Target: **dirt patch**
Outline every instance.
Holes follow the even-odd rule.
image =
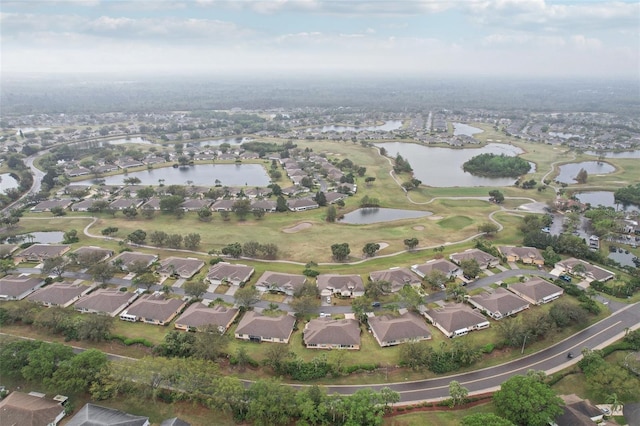
[[[296,233],[301,231],[312,227],[312,224],[308,222],[302,222],[292,227],[286,228],[285,227],[282,231],[285,233]]]
[[[419,226],[415,226],[411,229],[418,231],[422,231],[426,228],[424,226],[418,225]]]
[[[428,219],[430,220],[434,220],[432,221],[443,219],[443,217],[441,216],[429,216]]]
[[[382,250],[388,247],[389,245],[389,244],[384,242],[380,242],[378,243],[380,247],[379,250]]]

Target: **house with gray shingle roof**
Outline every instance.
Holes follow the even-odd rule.
[[[132,415],[115,409],[99,406],[91,403],[87,403],[67,422],[66,426],[149,426],[150,422],[148,417],[138,416]]]
[[[499,246],[498,249],[502,256],[504,256],[508,262],[515,262],[519,261],[525,264],[529,264],[544,265],[544,259],[541,253],[537,248],[529,247],[503,246]]]
[[[391,283],[391,292],[396,292],[401,290],[405,285],[409,285],[413,287],[420,287],[422,283],[422,280],[408,268],[404,267],[394,267],[389,269],[380,271],[375,271],[370,273],[369,278],[371,282],[383,281],[387,281]]]
[[[224,333],[239,314],[239,309],[235,308],[231,308],[221,305],[216,305],[210,308],[199,301],[190,305],[179,318],[177,318],[174,324],[175,328],[187,331],[192,331],[200,329],[207,326],[213,326],[217,327],[220,333]]]
[[[307,348],[324,349],[345,349],[356,350],[360,349],[360,334],[361,332],[358,320],[352,319],[340,319],[336,320],[326,317],[313,319],[307,323],[304,329],[303,340]]]
[[[501,287],[499,287],[490,292],[486,291],[478,295],[467,297],[468,302],[482,311],[487,313],[492,318],[498,320],[517,313],[529,308],[530,303]]]
[[[109,207],[115,210],[123,210],[132,207],[138,209],[144,202],[144,200],[135,198],[122,198],[115,200],[111,203],[110,203]]]
[[[101,247],[93,246],[84,246],[75,250],[73,253],[76,257],[91,256],[91,259],[95,259],[96,262],[104,261],[110,257],[114,254],[114,250],[106,249]]]
[[[210,282],[212,284],[218,284],[226,283],[239,286],[247,282],[255,271],[254,268],[240,264],[232,264],[225,262],[219,262],[210,268],[205,280]]]
[[[0,424],[10,426],[56,426],[62,419],[65,415],[65,407],[58,401],[46,398],[42,396],[15,391],[8,394],[5,398],[0,401]]]
[[[180,299],[168,298],[157,292],[153,294],[147,294],[142,296],[128,307],[125,311],[120,314],[120,318],[130,321],[132,317],[136,317],[136,319],[146,323],[157,325],[166,325],[186,306],[186,302]]]
[[[590,263],[574,258],[568,258],[555,264],[555,269],[582,276],[586,279],[591,281],[595,280],[600,281],[606,281],[612,279],[615,275],[614,273],[603,268],[593,265]],[[583,266],[586,272],[577,274],[574,272],[574,268],[579,264]]]
[[[0,279],[0,300],[21,300],[23,299],[44,285],[44,281],[40,278],[28,276],[22,276],[8,275]]]
[[[124,251],[110,261],[112,264],[117,265],[123,270],[127,271],[129,267],[135,264],[144,264],[147,266],[149,266],[158,259],[158,255],[149,254],[138,252],[134,252]]]
[[[520,282],[509,285],[508,289],[515,294],[532,304],[539,305],[552,301],[558,298],[563,294],[564,290],[560,287],[541,278],[534,277],[524,282]]]
[[[306,281],[306,276],[296,274],[276,273],[278,272],[265,271],[256,283],[256,288],[261,292],[271,291],[281,292],[293,297],[295,292],[303,286]]]
[[[138,297],[138,293],[124,292],[115,289],[99,289],[82,297],[73,305],[75,309],[83,313],[96,313],[105,314],[114,317],[124,309]]]
[[[197,211],[203,208],[208,208],[212,204],[212,200],[206,199],[187,199],[181,204],[181,208],[186,211]]]
[[[52,200],[46,200],[39,203],[30,209],[31,212],[49,212],[53,208],[59,207],[65,209],[69,207],[72,204],[73,200],[69,199],[54,199]]]
[[[471,259],[476,260],[481,269],[486,269],[495,267],[500,264],[500,259],[490,254],[476,248],[472,248],[460,253],[455,253],[449,256],[450,260],[458,265],[460,265],[462,261]]]
[[[317,278],[317,284],[322,297],[323,296],[339,295],[343,297],[349,297],[353,298],[363,296],[365,291],[364,284],[362,278],[358,275],[353,274],[349,275],[325,274],[320,274]]]
[[[398,316],[385,315],[377,317],[373,316],[368,318],[369,327],[373,335],[381,347],[391,346],[413,341],[429,340],[432,337],[424,320],[417,314],[405,310]]]
[[[89,293],[96,286],[89,286],[81,285],[65,282],[56,282],[38,290],[28,296],[28,300],[40,303],[46,306],[51,306],[68,307],[81,297]]]
[[[177,275],[181,278],[188,279],[194,276],[204,265],[204,261],[194,258],[168,257],[160,262],[157,272],[166,277]]]
[[[422,312],[428,321],[450,338],[465,335],[470,331],[478,330],[488,328],[490,324],[486,317],[476,310],[474,310],[461,303],[455,304],[448,304],[440,308],[432,309],[428,309]]]
[[[235,333],[235,338],[258,342],[262,341],[280,343],[288,343],[294,327],[296,320],[294,316],[290,314],[278,316],[269,316],[263,315],[255,311],[247,311],[237,326]]]
[[[417,274],[422,278],[430,274],[433,270],[438,270],[445,274],[447,277],[451,278],[457,276],[459,276],[462,272],[458,266],[451,262],[447,260],[443,259],[433,259],[422,264],[412,265],[411,270]]]
[[[61,256],[71,249],[69,245],[46,244],[33,244],[18,254],[14,256],[16,263],[29,262],[43,262],[44,260]]]

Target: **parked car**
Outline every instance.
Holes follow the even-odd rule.
[[[329,296],[326,297],[326,302],[330,304],[331,302],[331,297]]]
[[[559,278],[569,283],[571,282],[571,278],[570,276],[565,274],[566,275],[560,275]]]
[[[372,307],[377,308],[379,308],[381,305],[381,303],[376,301],[377,302],[373,302],[372,304]]]

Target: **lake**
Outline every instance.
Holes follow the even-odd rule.
[[[32,232],[28,234],[21,234],[17,235],[13,237],[7,238],[7,243],[15,244],[16,243],[29,242],[32,240],[27,238],[27,235],[33,236],[32,242],[36,243],[49,244],[54,244],[61,243],[64,238],[64,232],[58,231],[41,231],[39,232]]]
[[[575,196],[581,203],[588,203],[595,207],[599,205],[607,207],[612,207],[617,210],[628,211],[640,211],[640,207],[631,204],[623,205],[622,203],[616,204],[613,191],[587,191],[585,192],[580,192],[575,194]]]
[[[551,136],[558,137],[564,139],[569,139],[573,137],[580,137],[580,135],[573,134],[560,132],[549,132],[547,133]]]
[[[400,209],[380,208],[360,208],[344,215],[344,216],[340,221],[340,223],[353,224],[359,225],[386,222],[405,219],[411,219],[425,217],[432,215],[434,213],[427,211],[405,210]]]
[[[19,182],[13,177],[12,177],[10,173],[3,173],[1,174],[0,175],[0,192],[4,192],[8,189],[16,188],[19,186]]]
[[[332,125],[320,127],[317,127],[306,129],[307,132],[335,132],[340,133],[349,131],[349,132],[372,131],[390,131],[400,129],[402,126],[402,120],[388,120],[384,124],[375,126],[348,126]]]
[[[395,158],[398,153],[403,157],[408,160],[414,171],[415,178],[421,180],[424,185],[435,187],[501,186],[512,186],[516,179],[512,178],[492,178],[475,176],[462,170],[462,164],[475,156],[483,153],[504,154],[510,156],[515,156],[524,152],[514,145],[492,143],[480,148],[466,148],[462,149],[438,147],[431,147],[414,143],[388,142],[375,145],[381,148],[385,148],[388,156]]]
[[[640,158],[640,150],[634,150],[632,151],[621,151],[617,152],[607,151],[601,153],[606,158]],[[600,156],[600,153],[595,151],[586,151],[585,154],[596,156]]]
[[[147,145],[150,144],[154,144],[154,142],[148,140],[142,137],[132,137],[130,138],[123,138],[106,140],[102,140],[101,142],[111,144],[109,145],[131,144],[143,144]]]
[[[482,129],[475,127],[462,123],[452,123],[454,130],[453,134],[456,135],[464,135],[472,137],[475,134],[482,133],[483,131]]]
[[[587,162],[571,163],[565,164],[559,167],[559,174],[555,179],[556,181],[569,184],[576,183],[575,179],[574,179],[581,169],[585,169],[589,176],[603,174],[607,174],[615,171],[615,167],[607,163],[595,161],[585,161]]]
[[[267,187],[271,182],[263,166],[256,164],[198,164],[191,166],[177,168],[167,167],[116,175],[100,178],[108,185],[122,185],[124,179],[134,177],[140,178],[142,185],[158,185],[161,178],[165,185],[175,184],[180,185],[193,185],[213,187],[218,179],[223,186],[238,186]],[[95,183],[92,179],[76,182],[74,183],[81,184],[90,184]]]
[[[196,142],[185,142],[184,146],[186,148],[190,147],[219,146],[226,143],[232,146],[239,146],[245,142],[252,141],[253,139],[245,137],[235,137],[233,138],[227,138],[212,140],[208,140]]]
[[[617,252],[610,252],[607,257],[617,262],[621,265],[626,266],[636,267],[636,265],[632,260],[637,256],[631,252],[628,253],[616,251]],[[627,248],[623,248],[623,250],[627,250]]]

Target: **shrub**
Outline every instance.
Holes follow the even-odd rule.
[[[495,346],[494,344],[490,343],[488,343],[481,348],[481,351],[486,354],[489,354],[494,350]]]

